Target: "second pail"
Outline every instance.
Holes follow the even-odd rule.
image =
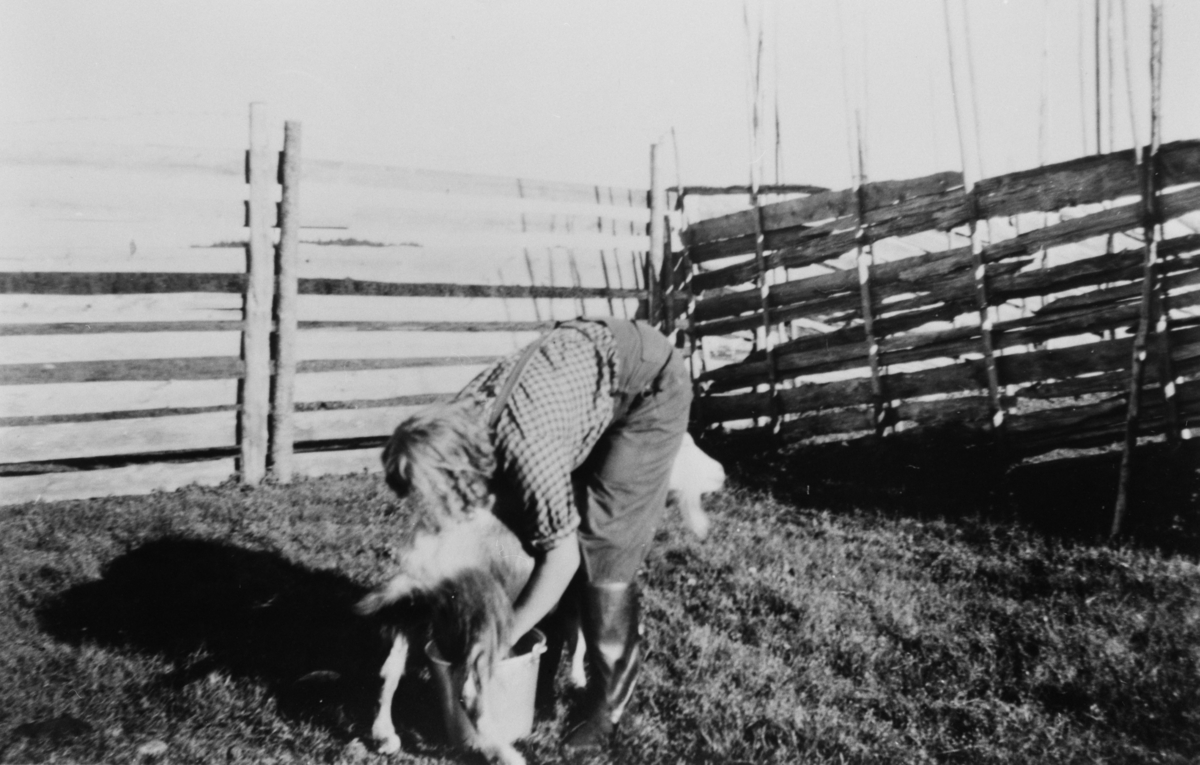
[[[514,646],[512,655],[497,664],[492,679],[483,691],[486,696],[484,702],[495,728],[509,744],[532,733],[537,680],[541,655],[546,649],[546,636],[535,628],[524,636]],[[453,666],[442,658],[431,640],[424,649],[432,665],[447,735],[452,745],[469,746],[474,728],[460,702],[463,668]]]

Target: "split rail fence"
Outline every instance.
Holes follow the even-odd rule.
[[[237,476],[253,484],[272,472],[279,478],[377,468],[379,447],[401,418],[416,407],[449,396],[492,360],[511,352],[560,320],[582,313],[632,315],[646,298],[647,192],[638,190],[302,159],[299,126],[289,122],[284,153],[268,152],[265,119],[252,117],[250,152],[146,149],[13,150],[5,155],[0,205],[0,503],[167,491],[189,483],[216,484]]]
[[[968,435],[995,431],[1016,455],[1120,441],[1125,425],[1134,335],[1141,307],[1148,232],[1159,236],[1140,434],[1188,439],[1200,424],[1200,220],[1188,214],[1200,208],[1200,141],[1186,141],[1162,146],[1150,173],[1129,150],[981,180],[969,192],[956,172],[810,195],[695,222],[681,232],[679,300],[693,343],[701,425],[763,445],[790,442],[810,443],[950,428]],[[750,348],[738,352],[733,341],[740,336]],[[1146,224],[1163,221],[1157,234]]]

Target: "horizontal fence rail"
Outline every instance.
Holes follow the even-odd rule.
[[[287,153],[266,153],[267,172],[238,152],[100,147],[0,150],[10,193],[0,198],[8,226],[0,246],[0,503],[164,490],[274,473],[279,478],[378,468],[379,446],[401,420],[418,408],[450,397],[482,369],[568,318],[583,314],[633,316],[649,301],[648,258],[649,199],[646,190],[303,159],[295,141],[287,211],[275,203]],[[273,408],[262,387],[250,393],[246,343],[251,324],[274,339],[261,374],[289,386],[291,406]],[[260,309],[249,311],[254,262],[264,269],[274,300],[255,297]],[[286,316],[279,315],[281,273],[295,286]],[[276,268],[290,235],[290,271]],[[262,431],[262,415],[291,427]],[[257,445],[246,447],[249,430],[259,433]],[[291,357],[280,356],[279,342],[288,342]]]

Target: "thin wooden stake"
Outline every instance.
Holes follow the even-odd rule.
[[[982,256],[983,245],[978,227],[979,209],[974,179],[969,175],[962,110],[957,88],[949,4],[949,0],[944,1],[944,10],[950,67],[952,97],[956,119],[959,148],[964,177],[965,192],[971,206],[969,227],[973,268],[974,290],[979,319],[992,415],[992,424],[1002,451],[1004,450],[1004,435],[1005,413],[1001,396],[992,333],[993,324],[989,310],[986,286],[986,270]]]
[[[675,329],[675,305],[676,265],[671,244],[672,239],[669,215],[663,215],[664,235],[662,257],[662,281],[661,286],[663,310],[663,320],[662,331],[669,336]]]
[[[582,288],[581,274],[580,274],[573,250],[568,251],[568,263],[573,285],[577,288]],[[579,311],[577,315],[581,317],[586,315],[587,311],[584,298],[581,296],[577,298]]]
[[[1146,242],[1139,316],[1132,349],[1126,418],[1121,460],[1119,468],[1117,495],[1109,538],[1115,538],[1120,535],[1128,508],[1128,497],[1133,455],[1136,446],[1147,341],[1155,291],[1154,281],[1158,256],[1159,230],[1156,205],[1157,185],[1154,176],[1160,140],[1160,123],[1162,60],[1162,0],[1155,0],[1151,6],[1151,105],[1150,154],[1142,175],[1150,181],[1143,194]],[[1162,380],[1164,392],[1170,398],[1174,397],[1174,381],[1167,377]]]
[[[599,253],[603,276],[606,289],[611,291],[612,287],[609,274],[604,250],[600,249]],[[615,316],[615,309],[611,293],[607,298],[607,303],[610,316]]]
[[[992,418],[992,426],[1003,449],[1006,413],[1003,402],[999,380],[993,332],[993,321],[987,293],[987,282],[986,267],[982,258],[983,245],[978,228],[978,198],[972,183],[968,193],[972,209],[970,225],[971,248],[973,271],[974,291],[979,319],[981,340],[983,348]]]
[[[507,323],[511,325],[515,324],[513,318],[510,304],[507,297],[501,297],[502,304],[506,317]],[[502,268],[497,268],[497,284],[502,287],[506,286],[506,282]],[[513,350],[520,350],[520,345],[515,334],[509,334],[513,344]]]
[[[872,422],[876,435],[884,435],[886,430],[885,399],[879,361],[879,346],[874,327],[874,314],[870,282],[871,270],[874,264],[873,249],[867,236],[865,187],[866,177],[862,130],[857,110],[855,114],[857,133],[857,170],[854,189],[858,213],[858,222],[856,234],[856,264],[860,291],[863,326],[868,349],[868,362],[871,376],[872,392]]]
[[[621,290],[625,290],[618,249],[614,247],[614,264],[618,282],[618,286]],[[621,303],[624,318],[629,319],[628,303],[626,299],[622,298]]]
[[[556,286],[555,283],[554,262],[552,249],[547,249],[547,257],[549,276],[549,286],[552,288]],[[550,321],[556,321],[556,316],[555,303],[552,297],[548,301]]]
[[[280,162],[280,181],[282,185],[279,226],[280,240],[278,251],[278,277],[276,281],[276,299],[275,372],[273,390],[273,410],[270,449],[274,479],[281,483],[290,483],[293,474],[294,398],[296,368],[298,275],[297,268],[300,193],[301,123],[289,120],[285,125],[284,149]]]
[[[650,275],[646,282],[651,291],[647,303],[647,321],[657,326],[659,301],[654,289],[657,274],[660,270],[664,235],[663,226],[663,218],[664,212],[662,174],[659,167],[658,156],[658,143],[650,146],[650,186],[648,204],[650,213],[649,240],[647,263]]]
[[[244,313],[246,325],[243,335],[242,356],[246,367],[241,389],[240,446],[242,481],[255,486],[265,478],[268,449],[268,424],[270,405],[270,343],[274,258],[271,236],[271,216],[275,208],[272,198],[272,178],[268,146],[265,104],[253,103],[250,110],[250,148],[248,152],[248,227],[248,280],[245,296]]]
[[[524,248],[524,257],[530,281],[530,286],[535,288],[537,284],[534,270],[528,248]],[[534,309],[536,321],[542,321],[539,305],[536,297],[531,297]]]

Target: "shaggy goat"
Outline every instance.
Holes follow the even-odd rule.
[[[492,676],[501,649],[511,644],[512,605],[532,573],[533,562],[514,533],[492,514],[490,505],[468,510],[464,517],[448,520],[437,530],[420,530],[400,554],[401,570],[386,584],[365,597],[357,607],[362,615],[381,614],[392,635],[392,647],[380,673],[384,681],[372,733],[382,753],[398,753],[401,744],[391,717],[392,700],[407,661],[409,646],[431,637],[440,654],[452,664],[464,668],[461,701],[476,732],[469,745],[494,761],[515,765],[525,761],[513,746],[495,731],[483,688]],[[686,435],[674,464],[670,480],[670,502],[679,508],[686,526],[703,540],[711,524],[701,505],[701,495],[722,489],[725,478],[723,467],[696,446],[690,435]],[[585,683],[582,639],[575,639],[571,678],[578,687]],[[423,602],[430,610],[424,619],[402,618],[404,605]]]
[[[441,656],[454,665],[466,668],[459,698],[475,730],[469,745],[492,760],[512,765],[525,761],[512,745],[495,731],[483,688],[491,678],[501,650],[509,645],[513,613],[512,604],[529,578],[533,565],[516,536],[491,513],[489,506],[469,511],[465,518],[448,522],[436,530],[420,530],[401,554],[401,570],[388,583],[365,597],[357,606],[363,615],[380,613],[393,635],[391,650],[380,672],[384,682],[372,731],[382,753],[396,753],[401,747],[391,716],[392,699],[405,669],[410,644],[422,645],[430,637]],[[429,607],[428,620],[405,619],[404,606],[422,602]]]

